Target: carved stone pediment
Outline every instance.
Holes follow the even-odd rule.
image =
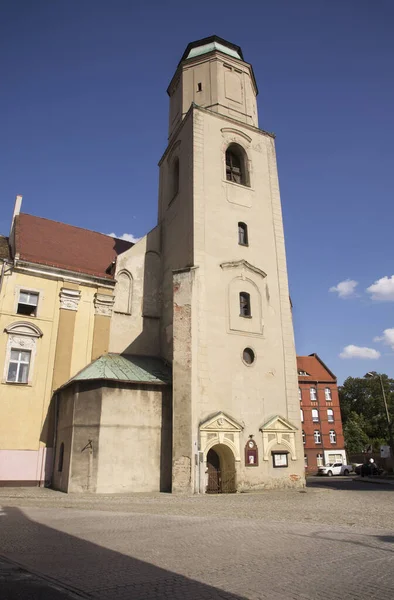
[[[199,427],[200,441],[200,448],[204,455],[204,461],[206,459],[209,449],[219,444],[223,444],[230,448],[234,456],[235,461],[238,462],[241,460],[240,447],[240,437],[244,426],[228,415],[222,412],[218,412],[211,416],[201,423]]]
[[[223,412],[219,412],[204,422],[200,424],[200,431],[209,432],[216,432],[220,431],[229,432],[239,432],[243,430],[243,426],[235,420],[224,413]]]
[[[297,428],[284,418],[278,415],[275,415],[259,429],[262,433],[263,443],[263,460],[268,461],[271,450],[276,449],[282,449],[282,448],[290,453],[291,460],[297,460],[295,438]]]
[[[269,432],[275,432],[280,431],[283,433],[289,432],[293,432],[297,431],[297,427],[294,426],[288,421],[284,418],[278,415],[271,418],[270,420],[260,427],[260,431]]]

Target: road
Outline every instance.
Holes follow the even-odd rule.
[[[126,496],[72,496],[46,490],[0,490],[1,552],[4,556],[0,600],[63,600],[77,597],[104,600],[190,599],[195,600],[337,600],[386,599],[394,596],[393,564],[394,554],[394,487],[367,484],[348,478],[312,479],[305,491],[267,491],[263,493],[182,497],[162,494]]]

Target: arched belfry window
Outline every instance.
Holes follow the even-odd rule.
[[[248,231],[247,226],[244,222],[239,222],[238,225],[238,244],[241,245],[247,246],[248,244]]]
[[[240,292],[239,296],[240,304],[240,316],[246,317],[250,317],[251,315],[251,311],[250,294],[246,292]]]
[[[249,186],[249,178],[247,166],[247,157],[244,149],[239,144],[232,143],[227,148],[225,157],[226,167],[226,180],[243,185]]]

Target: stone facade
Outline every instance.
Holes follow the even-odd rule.
[[[132,314],[115,312],[111,321],[110,352],[134,351],[160,356],[173,366],[173,440],[172,491],[177,492],[209,492],[209,473],[216,469],[220,487],[224,472],[232,472],[235,490],[270,487],[299,486],[304,485],[304,463],[300,421],[296,361],[274,140],[273,136],[258,128],[256,95],[257,89],[251,65],[243,61],[240,49],[222,40],[219,51],[212,39],[189,45],[168,89],[170,100],[169,144],[160,161],[158,227],[118,258],[117,275],[127,273],[133,284]],[[252,439],[260,459],[252,465],[246,462],[248,444]],[[147,282],[151,282],[149,295],[155,299],[154,310],[145,314]],[[248,314],[242,314],[239,303],[244,296],[250,304]],[[156,254],[154,266],[147,272],[149,251]],[[235,154],[233,175],[229,163],[229,149]],[[240,241],[239,226],[244,226],[248,238]],[[224,433],[231,424],[235,429]],[[158,286],[152,293],[153,282]]]

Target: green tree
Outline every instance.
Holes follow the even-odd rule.
[[[350,454],[357,454],[363,452],[370,442],[368,435],[365,432],[365,418],[353,411],[350,414],[343,429],[344,433],[346,450]]]
[[[345,440],[349,453],[353,453],[353,448],[372,444],[374,451],[378,451],[381,444],[388,443],[389,439],[386,413],[382,395],[381,385],[379,376],[358,378],[348,377],[339,389],[339,395]],[[392,422],[394,418],[394,380],[382,373],[382,380],[386,396],[389,411]],[[359,442],[356,441],[359,434]]]

